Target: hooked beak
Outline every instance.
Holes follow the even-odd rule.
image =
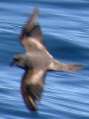
[[[10,62],[10,66],[11,66],[15,65],[16,61],[18,61],[17,57],[12,58],[12,61]]]
[[[15,60],[13,60],[10,62],[10,66],[13,66],[15,64]]]

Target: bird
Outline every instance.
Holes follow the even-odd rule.
[[[80,70],[82,66],[81,64],[66,64],[62,63],[58,60],[53,57],[49,52],[46,47],[44,43],[43,36],[42,32],[41,27],[38,21],[39,11],[39,9],[38,8],[34,8],[32,14],[28,19],[24,25],[23,26],[20,36],[19,40],[22,46],[24,47],[25,51],[22,53],[17,53],[13,58],[11,64],[15,65],[18,67],[23,69],[24,71],[24,73],[22,77],[21,84],[21,93],[24,101],[27,107],[30,111],[37,111],[38,109],[38,105],[42,96],[44,88],[45,80],[44,80],[46,76],[48,71],[60,71],[71,72]]]

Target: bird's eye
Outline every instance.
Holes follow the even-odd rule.
[[[14,58],[15,63],[16,62],[20,60],[18,58]]]

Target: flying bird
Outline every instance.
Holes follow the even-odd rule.
[[[39,11],[36,7],[33,11],[32,15],[27,21],[24,26],[23,25],[22,31],[20,35],[20,41],[25,50],[25,52],[24,53],[20,53],[15,55],[12,61],[13,63],[11,64],[14,64],[19,67],[23,69],[24,69],[25,72],[22,78],[21,85],[21,90],[22,96],[26,105],[30,111],[36,111],[38,108],[38,104],[42,96],[42,94],[44,87],[45,81],[44,79],[48,71],[64,71],[68,72],[75,71],[79,70],[81,67],[81,65],[75,64],[64,64],[57,60],[50,54],[45,46],[43,41],[43,37],[40,25],[39,24],[37,19],[39,14]]]

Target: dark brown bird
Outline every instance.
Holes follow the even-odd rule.
[[[37,20],[38,13],[38,9],[34,9],[31,18],[29,19],[28,20],[24,26],[22,31],[21,34],[20,39],[21,43],[25,49],[26,51],[26,52],[21,54],[17,54],[13,59],[13,63],[14,63],[19,67],[24,69],[25,71],[23,78],[22,77],[21,90],[24,101],[29,109],[33,111],[36,111],[37,109],[37,105],[41,97],[43,89],[44,83],[44,78],[48,70],[49,71],[68,71],[66,72],[76,71],[80,69],[81,67],[81,65],[75,64],[63,64],[57,60],[53,58],[53,57],[48,51],[44,45],[43,40],[42,32],[39,24]]]

